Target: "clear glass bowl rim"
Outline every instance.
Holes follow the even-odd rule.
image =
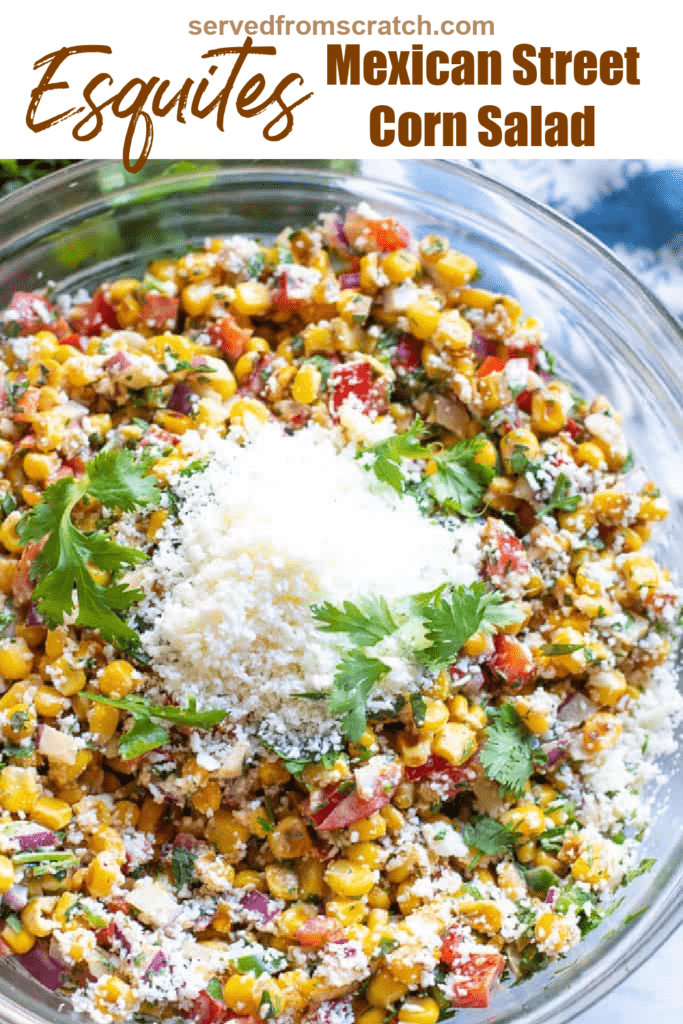
[[[660,384],[679,407],[683,407],[683,330],[663,305],[603,243],[563,215],[470,166],[447,160],[362,161],[363,172],[327,170],[316,161],[197,161],[195,170],[177,176],[178,191],[183,183],[200,182],[208,173],[267,180],[267,171],[274,170],[282,181],[304,181],[308,175],[332,185],[362,181],[409,195],[432,196],[442,204],[448,203],[442,194],[422,190],[386,174],[391,164],[428,168],[435,176],[443,175],[443,182],[465,179],[502,198],[521,214],[545,222],[577,248],[608,265],[614,280],[635,293],[657,330],[657,350],[662,369],[655,370]],[[608,946],[604,954],[568,983],[566,988],[546,1002],[526,1008],[521,1005],[518,1013],[488,1018],[506,1024],[565,1024],[603,997],[643,964],[666,940],[683,921],[683,863],[671,863],[670,874],[651,905]],[[171,160],[150,160],[137,182],[126,181],[123,187],[97,195],[94,191],[84,204],[79,199],[78,181],[94,181],[100,170],[122,168],[118,160],[86,160],[53,173],[0,199],[0,251],[12,251],[14,238],[24,243],[44,236],[57,227],[103,211],[116,199],[122,200],[178,162]],[[12,1024],[44,1024],[45,1018],[11,999],[11,987],[0,980],[0,1020]],[[53,216],[46,216],[29,230],[32,206],[60,194],[60,204]],[[374,177],[371,165],[381,165],[381,174]],[[71,187],[74,204],[65,201]],[[669,376],[661,375],[665,367]]]

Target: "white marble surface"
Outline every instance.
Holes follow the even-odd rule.
[[[653,1024],[683,1024],[683,930],[682,926],[658,952],[627,980],[589,1010],[575,1018],[574,1024],[643,1024],[647,1021]]]

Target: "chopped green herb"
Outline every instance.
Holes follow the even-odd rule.
[[[562,471],[557,477],[548,503],[540,508],[536,514],[539,519],[548,515],[552,512],[574,512],[580,504],[581,498],[579,494],[570,496],[571,483],[569,479]]]
[[[149,703],[143,696],[133,695],[118,699],[87,691],[83,691],[81,695],[96,702],[128,712],[134,719],[133,727],[120,738],[119,745],[119,753],[125,759],[129,760],[165,744],[170,738],[169,730],[151,719],[160,719],[179,725],[203,729],[209,729],[223,721],[228,712],[219,709],[203,711],[197,711],[195,698],[191,698],[186,708],[181,708],[170,705],[156,705]]]
[[[481,763],[488,777],[498,783],[504,793],[508,793],[518,798],[522,796],[526,783],[540,760],[540,751],[535,745],[535,738],[524,726],[512,704],[506,703],[499,708],[490,710],[492,720],[486,730],[486,741],[481,751]]]
[[[494,856],[512,848],[520,839],[519,833],[488,816],[482,815],[472,823],[464,824],[462,832],[463,838],[467,846],[475,849],[488,856]]]
[[[37,582],[32,597],[50,627],[58,626],[73,609],[73,592],[75,587],[78,600],[76,624],[98,630],[103,638],[124,649],[139,644],[138,635],[119,615],[141,598],[143,593],[116,582],[103,586],[95,581],[88,568],[89,562],[104,571],[115,574],[146,559],[146,555],[137,549],[123,546],[113,541],[103,532],[84,533],[72,524],[72,513],[77,504],[87,496],[98,501],[107,508],[128,511],[157,504],[161,498],[153,476],[149,475],[150,460],[136,458],[130,451],[113,449],[100,452],[86,464],[85,472],[80,478],[64,477],[46,489],[40,502],[19,523],[18,532],[22,542],[47,540],[32,564],[31,576]]]
[[[431,668],[445,667],[456,659],[468,639],[480,630],[490,633],[496,628],[520,621],[521,613],[519,606],[509,601],[505,601],[501,594],[487,591],[484,583],[475,583],[469,586],[459,585],[452,588],[449,593],[443,591],[422,606],[421,613],[425,626],[428,646],[417,653],[420,659]]]
[[[341,724],[345,735],[352,741],[359,741],[366,729],[366,707],[368,699],[374,687],[390,670],[388,665],[378,659],[370,657],[358,648],[344,653],[337,666],[328,705],[330,713],[342,716]]]
[[[175,885],[179,888],[190,884],[193,880],[195,876],[194,867],[196,859],[196,854],[191,850],[179,845],[173,847],[171,859],[171,871]]]
[[[375,474],[378,479],[387,484],[400,494],[405,491],[406,483],[400,466],[402,459],[431,458],[430,450],[422,445],[420,440],[424,433],[425,427],[421,419],[417,417],[408,431],[390,437],[361,450],[358,455]]]
[[[313,606],[312,611],[322,630],[326,632],[345,633],[356,647],[372,646],[397,630],[397,626],[386,601],[383,597],[359,599],[357,604],[345,601],[340,609],[328,602]]]

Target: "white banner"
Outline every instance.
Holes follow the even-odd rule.
[[[431,2],[400,3],[347,1],[340,5],[274,0],[191,0],[183,5],[127,0],[104,6],[88,0],[35,0],[31,5],[10,3],[3,8],[4,54],[0,70],[3,122],[1,156],[79,158],[123,156],[131,169],[151,157],[348,158],[377,157],[682,157],[679,126],[681,7],[661,0],[615,6],[598,0],[572,0],[572,4],[550,4],[543,0],[487,0],[469,5]]]

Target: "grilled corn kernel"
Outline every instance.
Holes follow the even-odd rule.
[[[322,375],[319,369],[311,363],[305,363],[300,367],[295,376],[291,386],[291,393],[294,400],[308,406],[317,400],[319,394],[322,379]]]
[[[18,524],[22,516],[21,512],[15,510],[6,517],[0,526],[0,543],[11,553],[22,551],[23,545],[18,536],[17,529]]]
[[[13,639],[9,638],[0,641],[0,675],[7,680],[23,680],[30,674],[33,664],[33,653],[23,639],[17,638]]]
[[[477,272],[477,263],[471,257],[450,248],[447,253],[439,258],[433,265],[440,282],[446,289],[458,288],[467,284]]]
[[[30,812],[41,794],[42,790],[40,780],[34,768],[24,768],[10,765],[0,769],[0,804],[7,810],[11,812]]]
[[[79,668],[75,668],[66,657],[62,656],[54,661],[50,667],[50,675],[54,686],[63,696],[71,696],[81,691],[85,686],[87,681],[85,672]]]
[[[253,398],[246,397],[236,399],[230,407],[229,414],[230,423],[244,426],[251,420],[255,420],[262,423],[268,419],[269,413],[267,408],[261,401]]]
[[[476,744],[476,733],[467,726],[459,723],[448,722],[436,735],[432,743],[432,752],[455,765],[459,765],[465,762],[474,751]]]
[[[535,391],[532,397],[531,406],[531,424],[534,431],[541,434],[552,434],[557,433],[565,426],[567,418],[563,402],[558,398],[552,397],[541,391]]]
[[[419,260],[413,253],[408,250],[397,250],[386,255],[382,263],[382,269],[391,282],[396,284],[404,282],[415,275],[419,268]]]
[[[118,862],[113,853],[106,850],[96,854],[89,866],[86,873],[85,884],[88,894],[96,899],[108,897],[115,885],[123,881]]]
[[[0,855],[0,893],[4,893],[10,889],[14,883],[14,869],[13,864],[10,858],[4,855]]]
[[[212,817],[207,827],[207,838],[230,863],[237,863],[243,858],[250,833],[248,828],[244,825],[229,811],[219,810]]]
[[[58,924],[51,917],[57,902],[57,897],[51,896],[49,897],[39,897],[29,900],[21,915],[22,924],[28,933],[39,938],[49,935]]]
[[[597,712],[587,718],[583,725],[582,731],[583,735],[582,742],[585,750],[589,753],[595,753],[613,746],[618,740],[622,731],[622,725],[614,715],[606,712]]]
[[[589,695],[597,704],[613,707],[625,695],[627,688],[626,676],[618,669],[612,670],[601,670],[591,674],[588,681],[587,688]]]
[[[537,918],[534,928],[534,934],[536,941],[543,951],[552,956],[557,955],[567,950],[576,939],[575,930],[565,918],[550,911],[546,911]]]
[[[500,440],[500,452],[507,473],[524,473],[528,462],[536,458],[540,449],[538,439],[532,431],[521,428],[508,431]]]
[[[64,801],[52,797],[42,796],[36,800],[29,813],[30,819],[54,831],[62,830],[68,825],[73,815],[72,807]]]
[[[273,854],[278,860],[293,859],[305,856],[312,849],[312,842],[305,823],[302,818],[295,815],[288,815],[280,820],[268,837],[268,843]]]
[[[499,906],[491,900],[474,900],[458,903],[458,914],[464,917],[473,929],[488,935],[494,935],[501,931],[503,921],[503,914]]]
[[[502,824],[516,832],[524,838],[534,838],[542,834],[546,829],[545,818],[543,812],[533,804],[522,804],[503,813],[500,820]]]
[[[265,877],[268,888],[270,892],[274,897],[288,901],[292,901],[298,898],[298,879],[295,872],[281,865],[275,864],[269,864],[265,870]]]
[[[596,470],[605,471],[607,468],[607,463],[602,449],[595,442],[587,441],[579,444],[574,453],[574,459],[578,465],[588,465]]]
[[[7,924],[0,933],[0,937],[5,943],[14,953],[19,955],[27,953],[32,948],[36,941],[36,937],[28,932],[24,927],[14,929],[11,925]]]
[[[238,1014],[252,1016],[258,1018],[259,1014],[258,1008],[261,994],[257,992],[257,986],[255,976],[247,974],[243,975],[235,974],[227,980],[223,988],[223,999],[228,1008]]]
[[[433,997],[425,996],[409,996],[399,1010],[398,1016],[398,1020],[404,1024],[436,1024],[440,1015],[440,1010],[439,1005]]]
[[[100,691],[108,696],[120,698],[130,695],[137,689],[140,681],[134,668],[130,663],[124,660],[117,660],[106,665],[99,676],[98,683]]]
[[[353,831],[359,841],[369,841],[380,838],[386,834],[387,827],[391,827],[382,813],[377,812],[353,824]]]
[[[417,767],[425,764],[428,760],[431,754],[431,738],[428,734],[426,737],[419,737],[409,732],[401,732],[398,737],[397,744],[401,759],[406,766],[411,767]]]
[[[271,301],[270,289],[266,285],[256,281],[248,281],[237,284],[232,305],[232,309],[237,315],[259,317],[264,316],[268,311]]]
[[[382,970],[373,976],[366,991],[366,997],[369,1003],[373,1006],[386,1008],[403,998],[408,990],[408,986],[396,980],[388,970]]]
[[[349,860],[340,859],[332,862],[327,868],[324,877],[326,882],[337,895],[352,898],[358,898],[368,894],[376,883],[377,879],[376,873],[367,865],[359,862],[355,863]]]
[[[299,887],[300,896],[304,899],[317,898],[321,898],[324,890],[323,876],[324,874],[324,867],[320,861],[311,859],[303,861],[298,867]]]
[[[357,1024],[383,1024],[386,1016],[384,1008],[372,1007],[363,1012],[356,1018]]]
[[[438,306],[423,298],[409,305],[406,310],[406,314],[410,331],[418,340],[427,340],[434,334],[440,318],[440,310]]]

